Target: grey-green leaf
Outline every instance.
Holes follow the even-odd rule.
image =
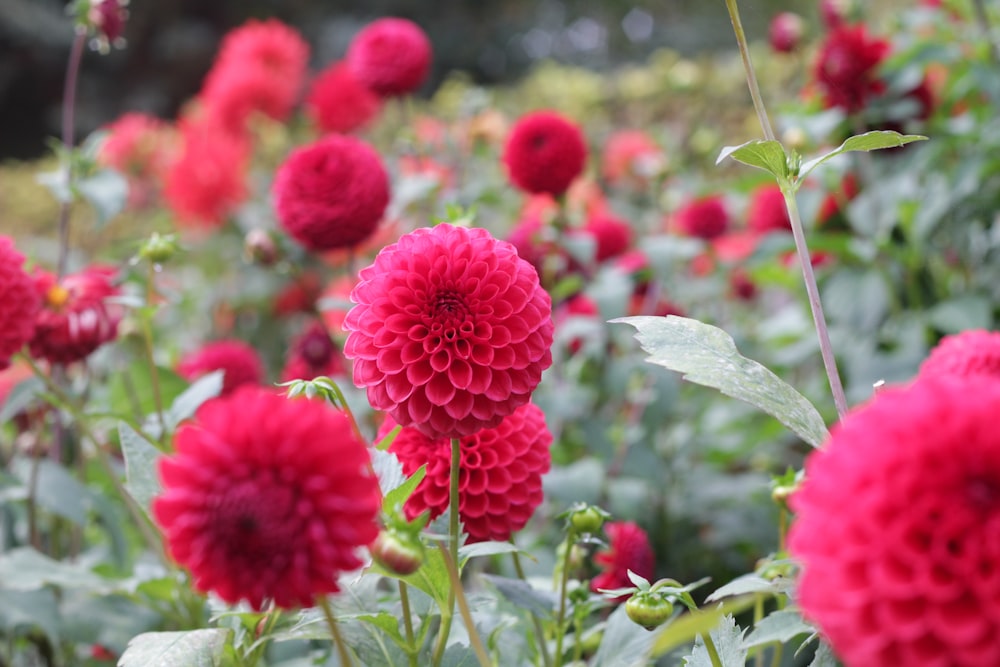
[[[724,147],[715,163],[718,164],[728,157],[747,165],[761,169],[770,173],[781,183],[787,180],[789,176],[788,157],[780,142],[772,140],[752,140],[741,145]]]
[[[785,643],[797,636],[804,634],[811,634],[816,632],[816,628],[805,621],[797,609],[786,609],[771,613],[756,624],[753,630],[744,641],[743,646],[748,649],[752,647],[776,642]]]
[[[799,180],[803,180],[816,166],[842,153],[854,151],[869,151],[890,148],[899,147],[912,142],[925,140],[929,138],[921,135],[903,135],[895,131],[877,130],[850,137],[834,150],[806,162],[800,167]]]
[[[140,634],[130,641],[127,648],[118,661],[118,667],[176,667],[182,665],[186,667],[216,667],[221,661],[231,630],[217,628],[180,632],[154,632]]]
[[[819,447],[828,436],[826,425],[815,407],[802,395],[761,364],[740,355],[731,336],[719,328],[691,319],[671,315],[666,317],[639,316],[614,319],[612,323],[627,323],[637,328],[636,337],[644,350],[650,354],[647,361],[681,373],[686,380],[717,389],[727,395],[744,401],[773,416],[804,440],[815,447]]]
[[[124,422],[120,422],[118,431],[126,469],[126,477],[125,488],[132,497],[147,515],[151,517],[150,509],[153,498],[160,493],[161,487],[156,470],[157,462],[162,453]]]
[[[781,586],[754,573],[749,573],[736,578],[715,591],[706,598],[706,602],[713,602],[728,597],[753,593],[770,594],[776,594],[782,591]]]
[[[599,648],[591,664],[595,667],[640,667],[651,663],[649,656],[656,635],[630,620],[626,614],[624,605],[619,605],[617,609],[609,616]]]
[[[498,589],[501,595],[517,606],[541,615],[552,615],[556,607],[557,602],[555,594],[551,591],[535,589],[528,581],[494,575],[484,574],[480,576]]]
[[[710,632],[719,660],[718,664],[722,667],[745,667],[747,655],[747,651],[743,646],[743,637],[744,631],[736,624],[732,615],[726,615],[721,620],[718,626]],[[715,667],[717,663],[712,659],[701,635],[699,634],[692,654],[684,659],[683,667]]]
[[[104,579],[90,570],[85,566],[54,560],[30,547],[18,547],[0,555],[0,581],[6,589],[27,591],[38,590],[48,585],[102,592],[116,589],[116,582]]]

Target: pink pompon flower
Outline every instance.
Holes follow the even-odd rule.
[[[10,357],[22,349],[25,344],[29,342],[34,333],[36,315],[40,309],[41,300],[32,277],[23,270],[24,257],[16,248],[12,239],[6,236],[0,236],[0,314],[0,370],[7,368],[10,363]]]
[[[36,314],[33,336],[29,344],[32,357],[54,363],[66,364],[83,360],[101,346],[117,337],[119,323],[122,316],[121,308],[106,302],[107,298],[119,295],[119,289],[112,284],[116,271],[113,267],[93,266],[58,280],[55,275],[37,270],[33,280],[43,307]]]
[[[611,590],[634,586],[628,576],[629,570],[650,581],[655,573],[655,555],[645,531],[634,522],[626,521],[614,521],[605,524],[604,529],[609,539],[609,547],[597,553],[594,560],[603,570],[591,580],[591,590],[597,592],[602,589]],[[618,601],[624,601],[629,596],[622,596]]]
[[[285,365],[281,374],[281,381],[285,382],[297,379],[311,380],[321,376],[339,376],[345,373],[345,365],[343,355],[322,323],[318,321],[311,321],[295,339],[289,349]]]
[[[333,63],[319,73],[312,83],[305,101],[306,112],[319,129],[324,132],[350,133],[365,127],[380,113],[382,103],[380,98],[357,80],[346,63],[342,61]]]
[[[245,385],[260,385],[264,378],[264,367],[259,355],[253,347],[240,340],[230,339],[208,343],[183,357],[177,367],[178,374],[190,381],[217,370],[224,371],[223,384],[220,396],[231,394],[239,387]]]
[[[527,403],[503,419],[498,425],[461,438],[459,474],[459,514],[470,542],[494,540],[505,541],[524,527],[543,500],[542,477],[550,469],[552,436],[545,423],[544,413],[535,404]],[[451,444],[448,438],[433,439],[411,427],[401,429],[388,449],[400,459],[404,474],[411,475],[426,464],[426,475],[405,504],[405,513],[412,519],[428,509],[432,519],[444,513],[449,507]],[[386,435],[395,425],[390,418],[380,429],[380,436]]]
[[[640,130],[621,130],[611,135],[604,146],[601,156],[602,175],[610,185],[630,185],[635,188],[645,187],[653,177],[662,172],[666,166],[666,159],[663,151],[650,135]]]
[[[587,156],[587,149],[583,134],[578,126],[556,112],[543,110],[527,114],[518,119],[508,136],[502,158],[507,168],[512,183],[523,191],[534,194],[545,193],[556,196],[563,194],[574,180],[583,172]]]
[[[827,442],[807,458],[803,487],[790,498],[796,517],[789,536],[789,551],[802,565],[797,601],[806,617],[816,623],[846,667],[881,665],[932,665],[970,667],[1000,664],[1000,539],[1000,436],[995,419],[1000,410],[1000,384],[994,378],[922,378],[907,388],[886,390],[834,426]]]
[[[408,233],[379,253],[373,264],[363,269],[351,297],[356,304],[343,323],[349,333],[345,346],[345,356],[354,360],[354,383],[365,388],[372,407],[389,412],[399,425],[415,427],[429,437],[459,437],[497,426],[503,418],[527,402],[552,360],[553,327],[549,294],[541,288],[535,268],[518,257],[512,244],[495,239],[485,230],[442,224]]]
[[[968,330],[957,334],[946,336],[931,351],[920,367],[919,377],[949,376],[968,377],[980,375],[1000,380],[1000,332],[981,330]]]
[[[690,200],[678,209],[674,215],[674,223],[677,229],[682,233],[689,236],[710,240],[723,235],[728,229],[730,221],[724,198],[720,195],[711,195]]]
[[[782,12],[774,16],[769,27],[769,39],[771,47],[774,51],[781,53],[790,53],[797,49],[801,42],[805,31],[805,22],[801,16],[792,12]]]
[[[162,458],[158,468],[164,491],[153,501],[153,515],[163,531],[171,557],[191,572],[197,590],[214,593],[232,605],[244,599],[258,611],[271,599],[280,608],[311,607],[317,597],[338,591],[337,575],[362,566],[356,549],[369,545],[378,533],[376,518],[382,501],[365,444],[357,438],[346,415],[319,401],[285,399],[269,389],[245,386],[229,396],[206,402],[197,412],[195,421],[181,426],[174,438],[175,454]]]
[[[824,96],[826,107],[839,107],[850,114],[864,108],[871,97],[884,91],[887,84],[878,76],[877,68],[890,52],[889,41],[869,36],[864,24],[850,26],[841,26],[831,31],[821,46],[814,68],[814,76]]]
[[[626,221],[609,214],[592,215],[582,227],[581,232],[592,236],[596,243],[595,255],[594,259],[599,263],[620,255],[631,247],[633,236],[632,226]]]
[[[389,179],[378,153],[370,146],[359,139],[344,135],[330,135],[318,141],[295,150],[278,169],[273,184],[275,207],[281,227],[309,250],[321,251],[354,246],[362,242],[374,232],[389,202]]]
[[[346,60],[356,79],[378,95],[387,97],[412,93],[421,86],[429,74],[432,55],[431,44],[423,30],[415,23],[406,19],[387,17],[374,21],[361,30],[354,38],[348,48]]]
[[[753,233],[764,234],[772,232],[791,232],[791,225],[783,193],[778,185],[769,183],[760,186],[754,190],[751,196],[747,218],[747,226]]]

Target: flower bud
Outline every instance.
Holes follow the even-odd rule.
[[[792,12],[781,12],[772,19],[769,29],[769,41],[773,50],[780,53],[789,53],[797,49],[801,42],[805,31],[805,23],[801,16]]]
[[[391,530],[382,530],[369,548],[371,554],[374,561],[387,570],[396,574],[404,576],[417,572],[424,560],[424,548],[422,543],[414,536]]]
[[[652,630],[664,623],[673,614],[673,604],[663,596],[652,592],[641,591],[634,594],[626,601],[625,606],[626,613],[632,621],[644,627],[648,630]]]

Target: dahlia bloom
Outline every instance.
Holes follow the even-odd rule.
[[[1000,380],[1000,333],[983,330],[968,330],[957,334],[946,336],[931,351],[920,367],[919,378],[942,376],[952,376],[966,378],[980,375]]]
[[[615,185],[628,183],[636,187],[644,187],[650,178],[664,169],[667,163],[662,149],[646,132],[639,130],[623,130],[614,133],[608,138],[601,155],[601,165],[602,175],[609,184]]]
[[[0,300],[0,371],[10,366],[10,357],[21,349],[34,335],[35,319],[40,307],[40,299],[33,280],[23,269],[24,256],[17,251],[11,238],[6,236],[0,236],[0,292],[3,296]]]
[[[971,378],[924,378],[907,388],[887,390],[834,427],[824,448],[811,454],[805,464],[805,483],[790,501],[796,517],[789,536],[790,553],[803,565],[797,596],[804,615],[815,622],[847,667],[874,665],[935,665],[965,667],[1000,664],[1000,616],[998,609],[1000,543],[1000,435],[994,426],[1000,406],[1000,384],[993,379]]]
[[[843,213],[844,205],[854,199],[860,192],[860,188],[857,177],[852,173],[848,173],[842,179],[839,188],[835,191],[828,194],[821,203],[819,211],[817,215],[817,225],[822,225],[832,218]]]
[[[587,149],[583,134],[579,127],[559,114],[551,111],[537,111],[523,116],[515,123],[506,142],[502,158],[508,170],[509,176],[515,186],[529,193],[545,193],[557,196],[562,194],[567,190],[574,179],[583,172],[587,156]]]
[[[243,341],[232,339],[208,343],[196,350],[183,356],[177,366],[178,374],[189,381],[193,381],[202,376],[217,370],[224,370],[223,385],[220,396],[229,395],[239,387],[245,385],[260,385],[265,376],[263,364],[257,351],[251,346]]]
[[[543,499],[542,476],[550,469],[552,436],[547,428],[543,411],[529,402],[504,418],[498,425],[461,438],[459,474],[459,515],[471,542],[494,540],[505,541],[525,526]],[[410,520],[428,509],[432,519],[444,513],[449,507],[451,447],[449,438],[433,439],[412,427],[401,429],[388,449],[400,459],[404,474],[411,475],[424,464],[427,474],[407,501],[404,510]],[[380,428],[380,438],[396,427],[390,419]]]
[[[781,12],[772,19],[769,28],[769,40],[772,50],[781,53],[790,53],[797,49],[801,42],[805,31],[805,23],[801,16],[792,12]]]
[[[890,49],[889,41],[869,36],[864,24],[852,26],[841,26],[831,31],[821,46],[814,68],[814,76],[823,93],[825,105],[829,107],[839,107],[849,113],[856,112],[864,108],[869,98],[885,90],[885,82],[878,77],[878,67],[888,54]]]
[[[650,581],[655,573],[655,557],[646,532],[635,523],[626,521],[607,522],[603,528],[609,539],[609,548],[598,552],[594,559],[603,571],[592,579],[590,585],[592,591],[621,589],[634,586],[628,576],[629,570]],[[629,596],[622,596],[618,601],[624,601]]]
[[[366,143],[356,138],[343,135],[331,135],[295,150],[278,169],[273,184],[275,207],[282,228],[309,250],[318,251],[354,246],[363,241],[374,232],[389,202],[389,180],[378,153]]]
[[[141,207],[150,203],[158,192],[160,183],[164,177],[176,151],[176,137],[173,128],[165,121],[143,113],[131,112],[123,115],[105,127],[108,135],[97,156],[100,162],[119,171],[128,179],[129,187],[128,199],[130,206]]]
[[[356,79],[346,62],[338,61],[333,63],[319,73],[312,83],[305,101],[306,113],[322,132],[349,133],[367,126],[381,111],[381,99]]]
[[[432,55],[431,44],[423,30],[416,24],[406,19],[389,17],[376,20],[365,27],[355,36],[347,50],[346,60],[356,79],[375,93],[383,97],[403,95],[413,92],[421,86],[429,74]]]
[[[124,46],[123,38],[126,24],[129,14],[126,8],[127,0],[92,0],[88,14],[88,19],[96,32],[100,50],[106,52],[109,45]]]
[[[608,214],[591,216],[584,225],[581,231],[593,237],[596,243],[595,260],[599,263],[622,254],[632,245],[633,232],[631,225],[626,221]]]
[[[366,389],[369,402],[376,409],[386,411],[402,426],[413,426],[431,438],[464,436],[495,426],[529,400],[545,369],[550,366],[553,331],[550,296],[541,288],[535,268],[518,257],[512,244],[494,239],[486,230],[441,224],[407,234],[378,253],[373,264],[362,270],[351,297],[355,304],[343,323],[349,333],[344,349],[346,357],[354,359],[353,382]]]
[[[31,355],[35,358],[65,364],[83,360],[102,345],[115,339],[122,315],[120,307],[105,303],[106,298],[119,295],[119,289],[111,284],[116,272],[114,268],[93,266],[81,272],[57,280],[55,275],[38,270],[34,277],[35,288],[42,305],[35,318],[33,336],[29,343]]]
[[[311,380],[321,376],[338,376],[345,373],[344,357],[322,323],[313,320],[293,342],[289,349],[285,365],[281,374],[281,381],[286,382],[297,379]]]
[[[231,605],[244,599],[258,611],[271,599],[280,607],[312,606],[317,596],[338,592],[337,574],[362,566],[356,548],[368,545],[377,535],[376,517],[382,501],[365,444],[355,436],[347,416],[318,401],[286,399],[265,388],[244,387],[229,396],[207,402],[198,410],[195,421],[181,426],[174,438],[175,454],[162,458],[158,468],[164,491],[153,501],[152,512],[164,535],[172,558],[191,571],[195,587],[204,592],[212,591]]]
[[[747,226],[752,232],[763,234],[774,232],[791,232],[791,225],[783,193],[778,185],[771,183],[760,185],[752,194],[748,210]]]
[[[674,213],[674,225],[685,235],[711,240],[724,234],[728,228],[730,223],[729,214],[726,208],[724,198],[720,195],[712,195],[690,200]]]

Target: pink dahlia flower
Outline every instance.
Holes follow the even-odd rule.
[[[677,228],[685,235],[710,240],[723,235],[729,227],[730,223],[729,213],[726,208],[724,198],[720,195],[712,195],[690,200],[674,213],[674,221]]]
[[[417,90],[429,75],[432,53],[431,44],[423,30],[416,24],[406,19],[389,17],[376,20],[365,27],[355,36],[348,48],[346,60],[355,78],[361,83],[377,94],[385,97],[408,94]]]
[[[878,76],[878,67],[889,53],[890,46],[887,40],[870,37],[864,24],[852,26],[841,26],[831,31],[821,46],[814,68],[814,76],[824,96],[826,107],[839,107],[848,113],[857,112],[864,108],[869,98],[884,91],[886,83]]]
[[[313,81],[305,102],[306,112],[320,130],[324,132],[349,133],[365,127],[377,116],[381,109],[381,99],[357,80],[346,63],[342,61],[338,61],[325,68]]]
[[[753,233],[764,234],[772,232],[791,232],[791,225],[784,197],[778,185],[769,183],[760,186],[752,192],[747,219],[747,226]]]
[[[23,269],[24,256],[18,252],[12,239],[6,236],[0,236],[0,352],[0,370],[7,368],[10,363],[10,357],[19,351],[33,337],[35,326],[35,319],[40,307],[40,299],[33,280]]]
[[[494,540],[505,541],[524,527],[543,500],[542,477],[550,469],[552,436],[547,429],[543,412],[532,403],[522,405],[498,425],[461,438],[461,453],[459,477],[459,515],[471,542]],[[410,475],[423,465],[427,465],[426,474],[403,508],[411,519],[429,509],[431,519],[443,514],[449,507],[451,446],[449,438],[432,439],[413,427],[401,429],[388,449],[400,459],[404,474]],[[396,425],[388,419],[379,432],[384,436]]]
[[[941,376],[954,376],[966,378],[978,375],[987,376],[1000,381],[1000,333],[983,330],[968,330],[957,334],[945,336],[931,352],[921,365],[919,372],[919,378]]]
[[[633,236],[632,226],[626,221],[609,214],[592,215],[584,225],[581,231],[592,236],[596,243],[595,260],[599,263],[620,255],[631,247]]]
[[[651,178],[663,171],[666,165],[666,159],[663,151],[650,135],[640,130],[623,130],[610,135],[604,147],[601,156],[601,164],[602,174],[610,185],[628,184],[637,188],[645,187]]]
[[[285,365],[281,374],[281,381],[285,382],[297,379],[310,380],[323,376],[331,377],[343,375],[345,371],[344,357],[322,323],[313,320],[293,342],[289,349]]]
[[[486,230],[441,224],[404,235],[379,253],[372,265],[360,271],[360,281],[350,296],[356,304],[343,323],[349,333],[345,346],[345,356],[354,360],[354,383],[365,388],[372,407],[388,412],[401,426],[413,426],[429,437],[460,437],[495,426],[529,400],[543,373],[551,364],[552,325],[550,296],[541,288],[535,268],[518,257],[512,244],[494,239]]]
[[[365,444],[355,436],[347,416],[318,401],[288,400],[265,388],[242,387],[233,394],[204,404],[197,413],[196,420],[181,427],[174,438],[175,454],[162,458],[158,467],[164,490],[153,502],[153,515],[164,533],[171,557],[191,572],[197,590],[214,592],[231,605],[245,599],[258,611],[271,599],[281,608],[313,606],[316,597],[339,591],[337,575],[362,566],[356,550],[371,543],[379,531],[375,520],[382,501]]]
[[[655,573],[655,557],[646,532],[635,523],[626,521],[616,521],[605,524],[604,529],[609,539],[609,547],[597,553],[594,561],[602,567],[602,572],[591,580],[591,590],[596,592],[602,589],[611,590],[634,586],[628,576],[629,570],[650,581]],[[624,601],[629,596],[622,596],[618,601]]]
[[[146,114],[133,112],[124,114],[104,129],[109,133],[98,155],[99,161],[121,172],[128,180],[129,187],[128,200],[130,206],[140,208],[153,203],[160,190],[160,185],[175,155],[178,143],[175,131],[166,121]]]
[[[293,151],[276,173],[273,188],[276,210],[281,227],[309,250],[321,251],[354,246],[368,238],[375,230],[389,202],[389,179],[378,153],[366,143],[356,138],[343,135],[331,135]]]
[[[805,22],[801,16],[792,12],[782,12],[774,16],[769,26],[769,40],[772,50],[781,53],[789,53],[797,49],[801,42],[805,31]]]
[[[507,139],[502,158],[513,184],[525,192],[561,195],[568,189],[573,180],[583,172],[587,156],[587,149],[583,134],[579,127],[559,114],[551,111],[537,111],[523,116],[515,123]]]
[[[37,292],[43,305],[36,315],[33,337],[30,342],[30,352],[33,357],[55,363],[67,364],[85,359],[102,345],[116,339],[122,314],[121,307],[106,303],[107,298],[119,295],[119,289],[112,284],[115,268],[95,266],[57,281],[55,275],[42,271],[36,272],[34,279]]]
[[[177,367],[178,374],[190,381],[217,370],[224,370],[223,385],[220,396],[224,396],[230,394],[242,385],[260,385],[264,378],[264,367],[259,355],[253,347],[243,341],[232,339],[208,343],[183,357]]]
[[[996,428],[996,416],[1000,411],[1000,382],[978,378],[928,378],[903,389],[888,390],[835,426],[826,444],[806,459],[804,485],[790,500],[796,516],[789,538],[790,553],[803,565],[797,598],[805,616],[816,623],[846,667],[878,665],[935,665],[965,667],[1000,664],[1000,539],[1000,433]]]

